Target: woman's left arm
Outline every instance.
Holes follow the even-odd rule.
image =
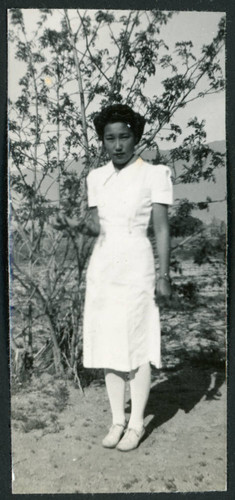
[[[156,203],[153,203],[153,224],[155,239],[157,246],[159,261],[159,277],[157,281],[156,290],[158,295],[168,297],[171,295],[171,289],[169,277],[170,250],[170,235],[168,217],[168,205]]]

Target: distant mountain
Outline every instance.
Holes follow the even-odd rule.
[[[205,201],[208,195],[213,200],[223,200],[226,196],[226,168],[217,168],[215,171],[215,175],[216,181],[200,181],[199,183],[185,184],[179,184],[174,187],[174,200],[186,198],[193,202]],[[199,218],[206,223],[210,223],[213,218],[219,219],[225,221],[227,217],[227,205],[226,201],[219,201],[221,202],[211,203],[209,210],[194,210],[193,215]],[[226,153],[226,144],[224,139],[220,141],[215,141],[207,144],[211,147],[210,148],[221,153]],[[151,162],[156,158],[157,150],[151,150],[143,152],[142,156],[144,160]],[[166,159],[170,157],[170,150],[160,150],[160,154],[163,154]],[[177,162],[176,165],[180,173],[181,162]]]
[[[207,144],[211,147],[210,148],[221,153],[225,153],[226,151],[226,144],[225,140],[218,140],[209,143]]]
[[[218,168],[215,172],[216,182],[199,181],[199,183],[189,184],[181,184],[174,187],[174,196],[175,200],[185,198],[187,198],[191,201],[197,202],[206,200],[207,195],[213,200],[223,200],[226,195],[226,169]],[[199,218],[209,224],[214,217],[221,220],[226,220],[226,202],[224,202],[212,203],[208,211],[205,210],[201,211],[198,210],[193,212],[194,216]],[[76,161],[73,159],[66,162],[65,169],[70,172],[74,172],[79,177],[83,169],[82,161]],[[208,144],[214,150],[223,153],[225,152],[226,144],[224,140],[219,141],[215,141]],[[144,160],[151,162],[156,158],[156,150],[148,150],[141,155]],[[54,183],[47,194],[48,198],[55,201],[58,197],[58,187]],[[166,159],[168,158],[171,150],[160,150]],[[180,172],[180,161],[178,167]]]
[[[226,149],[226,145],[225,140],[217,140],[219,141],[215,141],[208,143],[208,146],[215,151],[217,151],[221,153],[225,153]],[[141,156],[147,161],[149,161],[153,160],[156,156],[156,149],[151,149],[143,152]],[[160,149],[160,153],[166,157],[169,157],[171,149]]]

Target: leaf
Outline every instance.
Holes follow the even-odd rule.
[[[18,41],[16,53],[16,57],[20,60],[27,62],[28,60],[28,47],[26,43],[19,41]]]
[[[16,26],[17,25],[21,25],[22,27],[23,21],[23,15],[21,9],[17,8],[12,8],[11,10],[10,8],[10,13],[11,23]]]
[[[102,23],[103,22],[109,24],[111,24],[115,19],[114,15],[108,12],[109,11],[105,12],[104,10],[102,11],[98,11],[98,12],[95,17],[95,18],[98,23]],[[122,17],[120,20],[123,22],[123,21]],[[125,21],[125,16],[124,19]]]

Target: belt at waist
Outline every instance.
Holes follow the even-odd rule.
[[[100,235],[101,236],[109,237],[110,235],[112,237],[116,235],[119,236],[121,235],[126,236],[140,236],[145,237],[147,236],[147,232],[145,227],[131,226],[127,226],[109,225],[107,226],[101,226],[101,230]]]

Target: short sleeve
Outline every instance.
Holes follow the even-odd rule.
[[[89,207],[93,207],[97,206],[97,196],[96,192],[97,186],[95,180],[96,176],[93,174],[96,172],[92,171],[88,174],[87,179],[87,185],[88,201],[88,205]]]
[[[173,187],[171,179],[171,171],[169,167],[162,164],[157,165],[152,165],[151,180],[151,199],[152,203],[158,203],[170,205],[173,204]]]

